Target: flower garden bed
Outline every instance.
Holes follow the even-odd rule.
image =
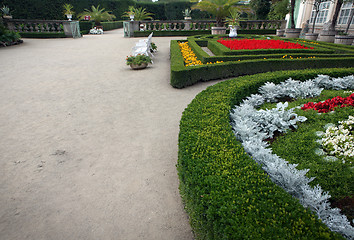
[[[232,107],[246,97],[257,92],[259,87],[268,82],[279,83],[291,77],[295,79],[304,80],[316,77],[319,73],[334,76],[345,76],[354,73],[354,68],[348,69],[325,69],[266,73],[242,77],[223,82],[210,87],[196,97],[184,112],[180,124],[178,169],[180,180],[180,191],[190,218],[191,225],[198,239],[344,239],[339,235],[332,232],[308,209],[304,208],[298,201],[272,182],[268,176],[254,160],[246,154],[240,142],[237,141],[231,129],[229,113]]]
[[[326,103],[334,99],[341,101],[346,98],[352,99],[353,94],[343,91],[326,90],[318,97],[311,99],[311,101],[321,102],[326,104],[321,104],[324,108],[311,109],[306,107],[295,111],[299,114],[306,117],[307,121],[301,124],[298,130],[276,138],[271,145],[273,152],[279,156],[286,159],[293,164],[298,164],[298,169],[309,169],[311,170],[307,173],[308,177],[316,177],[310,185],[314,186],[318,184],[331,195],[330,201],[333,206],[341,208],[343,214],[345,214],[351,222],[354,218],[353,212],[354,208],[353,202],[354,198],[354,176],[352,168],[354,167],[353,138],[353,130],[351,130],[341,132],[341,128],[337,128],[340,122],[348,120],[348,116],[354,116],[354,108],[350,104],[337,106],[329,111]],[[289,103],[289,107],[299,106],[301,105],[308,106],[309,99],[303,99]],[[322,109],[326,111],[319,111],[323,113],[317,112]],[[265,107],[271,107],[271,104]],[[306,146],[303,145],[306,141]]]
[[[216,41],[220,43],[228,48],[232,50],[243,50],[247,49],[248,50],[269,49],[314,49],[314,47],[307,47],[302,45],[298,43],[294,43],[281,40],[265,39],[259,40],[261,39],[232,39],[228,38],[224,39],[223,38]]]
[[[352,67],[354,64],[354,47],[351,46],[339,47],[334,44],[324,44],[312,41],[301,40],[301,44],[310,49],[269,49],[247,50],[231,50],[216,41],[220,38],[212,35],[206,36],[198,36],[189,37],[187,41],[199,61],[203,63],[222,61],[224,63],[208,65],[190,66],[186,67],[181,52],[178,42],[185,42],[183,41],[171,41],[171,77],[170,82],[173,87],[180,88],[195,84],[200,81],[205,81],[253,74],[273,71],[331,67],[335,68],[342,67]],[[209,56],[201,47],[208,47],[216,56]],[[253,38],[265,39],[264,37],[249,35],[239,36],[246,39]],[[295,43],[300,41],[288,39],[286,40]]]

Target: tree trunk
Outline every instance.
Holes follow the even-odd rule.
[[[315,12],[314,21],[312,27],[312,33],[314,33],[315,25],[317,17],[319,11],[317,11]]]
[[[219,17],[216,17],[216,26],[219,27],[223,27],[224,26],[223,21],[223,19]]]
[[[352,21],[354,13],[354,9],[351,9],[350,17],[349,17],[346,29],[345,33],[348,33],[348,31]]]
[[[343,3],[343,0],[338,0],[336,4],[334,14],[332,18],[331,27],[332,30],[335,30],[335,28],[337,21],[340,10]]]
[[[295,0],[291,0],[290,4],[291,6],[290,17],[291,27],[289,28],[294,29],[295,29],[295,22],[294,18],[295,4]]]

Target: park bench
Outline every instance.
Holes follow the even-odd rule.
[[[151,49],[151,42],[153,33],[151,33],[148,37],[147,39],[143,39],[139,40],[136,44],[132,49],[132,55],[135,56],[139,54],[142,54],[148,56],[153,57],[153,55]]]

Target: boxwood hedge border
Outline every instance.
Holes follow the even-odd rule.
[[[183,88],[194,84],[201,81],[206,81],[254,74],[274,71],[303,69],[320,68],[335,68],[350,67],[354,66],[354,60],[353,47],[349,48],[343,47],[337,47],[336,44],[326,45],[328,50],[322,49],[318,51],[313,50],[306,53],[286,51],[282,54],[269,51],[273,54],[265,54],[257,52],[254,54],[249,54],[237,56],[228,56],[224,55],[214,56],[210,56],[200,47],[206,45],[205,40],[196,40],[196,37],[188,38],[189,45],[200,60],[204,63],[218,61],[224,61],[224,63],[185,67],[182,55],[178,43],[187,40],[172,40],[170,45],[171,67],[170,84],[176,88]],[[280,55],[290,55],[295,59],[283,59]]]
[[[310,210],[306,209],[295,199],[271,181],[263,170],[245,152],[240,142],[236,140],[229,122],[229,113],[232,107],[246,97],[257,92],[258,88],[267,82],[279,83],[289,78],[304,80],[316,77],[319,74],[327,74],[333,77],[339,77],[354,74],[354,68],[329,69],[319,69],[272,72],[240,77],[222,82],[208,88],[196,96],[183,113],[180,123],[178,162],[177,166],[180,183],[180,192],[190,219],[191,225],[197,239],[339,239],[344,239],[336,233],[331,232]]]

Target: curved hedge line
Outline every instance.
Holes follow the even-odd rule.
[[[344,239],[337,234],[330,231],[310,210],[306,209],[295,199],[271,181],[263,170],[245,153],[241,144],[235,138],[229,123],[229,111],[236,104],[240,103],[242,99],[257,92],[258,88],[268,81],[278,83],[292,77],[293,79],[304,80],[315,77],[319,74],[327,74],[336,77],[354,74],[354,68],[345,68],[343,69],[330,69],[274,72],[242,77],[222,82],[208,88],[197,96],[184,111],[180,124],[178,162],[177,167],[180,180],[180,191],[194,231],[197,239]]]
[[[294,56],[294,59],[282,59],[280,50],[272,51],[274,50],[248,50],[246,55],[219,55],[225,51],[217,51],[224,48],[220,44],[215,42],[215,36],[210,35],[210,40],[206,37],[201,37],[195,36],[188,39],[189,45],[199,59],[204,63],[208,62],[223,61],[223,63],[206,65],[193,66],[185,67],[182,55],[177,40],[172,40],[170,45],[171,65],[171,71],[170,84],[176,88],[182,88],[194,84],[198,82],[260,73],[274,71],[318,68],[335,68],[352,67],[354,64],[354,47],[351,46],[347,47],[337,46],[337,44],[321,44],[315,47],[319,50],[305,49],[306,52],[285,49],[283,55],[287,54]],[[214,52],[217,56],[209,56],[201,47],[208,46],[210,50]],[[310,41],[300,40],[306,42],[305,44],[309,46],[315,46]]]

